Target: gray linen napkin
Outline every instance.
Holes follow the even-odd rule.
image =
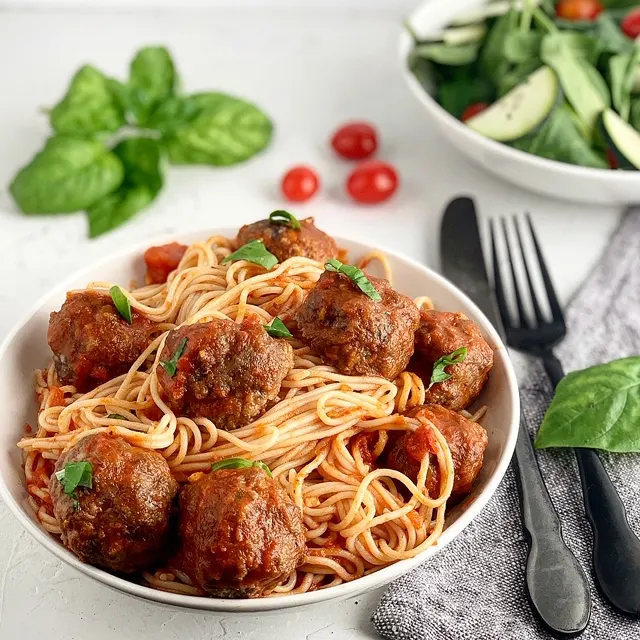
[[[438,556],[392,584],[384,595],[373,616],[375,631],[392,640],[444,639],[459,640],[509,639],[530,640],[549,637],[532,615],[524,592],[523,577],[526,558],[526,546],[523,536],[514,473],[511,466],[495,495],[474,522]],[[621,357],[640,354],[640,209],[634,209],[623,220],[603,258],[567,311],[568,335],[556,351],[568,372]],[[569,450],[548,450],[537,453],[542,473],[561,520],[565,539],[589,577],[593,600],[592,620],[582,638],[598,640],[640,638],[640,622],[619,615],[601,598],[592,580],[591,559],[592,533],[584,514],[581,490],[575,457]],[[630,524],[640,534],[640,454],[602,455],[603,462],[627,509]],[[538,428],[553,392],[541,366],[519,356],[517,365],[526,422]]]

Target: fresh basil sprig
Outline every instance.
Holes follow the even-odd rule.
[[[341,273],[350,278],[358,288],[370,298],[377,302],[382,300],[381,296],[365,275],[362,270],[355,266],[344,264],[338,260],[332,258],[325,263],[325,270]]]
[[[110,288],[109,292],[115,307],[120,315],[130,324],[132,324],[132,314],[130,301],[119,286],[115,285]]]
[[[539,429],[535,443],[537,448],[566,447],[593,448],[623,453],[640,451],[640,356],[632,356],[570,373],[561,380],[556,389],[555,394]]]
[[[275,224],[287,226],[295,230],[300,230],[301,228],[300,221],[292,214],[284,210],[277,210],[272,212],[269,216],[269,221],[273,224]]]
[[[268,325],[263,325],[264,329],[271,337],[280,338],[292,338],[293,336],[284,323],[279,317],[275,317]]]
[[[211,472],[217,471],[223,469],[235,469],[256,467],[262,469],[269,477],[273,477],[271,470],[266,464],[260,461],[252,461],[238,457],[233,458],[229,458],[218,461],[211,464]]]
[[[175,352],[169,361],[160,360],[160,364],[165,370],[170,377],[174,376],[177,370],[177,365],[179,360],[183,353],[183,352],[188,340],[187,337],[183,338]]]
[[[434,363],[433,369],[429,385],[427,390],[431,389],[432,385],[449,380],[452,376],[452,374],[446,372],[446,367],[463,362],[466,358],[467,354],[467,347],[462,347],[449,354],[443,356]]]
[[[262,266],[269,271],[278,263],[278,258],[267,250],[262,240],[252,240],[222,260],[222,265],[232,261],[236,261],[245,260]]]
[[[71,496],[73,501],[74,510],[78,511],[79,507],[78,495],[76,491],[78,487],[92,488],[93,478],[93,472],[92,463],[85,461],[71,462],[66,463],[64,469],[56,472],[55,476],[62,484],[65,494]]]
[[[115,414],[111,414],[107,415],[107,419],[114,419],[123,420],[127,420],[124,416],[120,414],[114,413]]]

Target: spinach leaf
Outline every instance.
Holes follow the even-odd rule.
[[[477,42],[458,45],[449,45],[445,43],[437,43],[421,44],[414,47],[413,54],[415,57],[429,60],[443,65],[452,66],[461,66],[469,64],[477,59],[480,46]]]
[[[512,9],[508,13],[498,18],[493,25],[486,38],[479,57],[479,66],[481,74],[485,77],[490,79],[496,84],[509,67],[509,63],[504,56],[504,45],[507,35],[513,30],[517,28],[518,15],[516,11]]]
[[[84,137],[90,137],[102,133],[111,133],[116,131],[125,124],[125,117],[123,108],[117,96],[112,92],[109,80],[98,70],[91,66],[84,66],[75,74],[63,99],[51,110],[50,117],[51,125],[57,134]]]
[[[262,150],[268,145],[272,135],[273,125],[267,116],[255,106],[243,100],[221,93],[201,93],[170,101],[168,106],[159,109],[149,123],[165,134],[164,141],[171,162],[175,164],[207,164],[219,166],[232,165],[246,160]]]
[[[610,81],[614,107],[624,120],[629,121],[631,106],[631,94],[633,90],[637,73],[640,68],[640,46],[635,48],[630,52],[613,56],[609,60]]]
[[[163,185],[160,146],[158,141],[148,138],[132,138],[121,141],[112,152],[120,159],[124,168],[124,179],[119,189],[99,200],[87,209],[90,237],[94,238],[123,224],[138,212],[153,202]]]
[[[114,154],[108,151],[102,143],[91,140],[84,140],[63,136],[56,136],[48,140],[43,150],[36,155],[32,161],[18,172],[10,186],[10,192],[21,211],[28,214],[53,213],[67,213],[85,209],[119,187],[124,177],[124,170],[121,160]]]
[[[582,447],[602,449],[617,452],[640,452],[640,357],[636,356],[618,360],[568,374],[559,384],[552,402],[539,429],[535,447]]]
[[[593,66],[585,59],[578,59],[579,64],[583,69],[586,75],[590,80],[593,87],[597,92],[603,104],[607,105],[607,108],[611,106],[611,94],[607,83],[597,69]]]
[[[523,82],[533,73],[542,66],[542,61],[536,57],[520,65],[515,65],[503,73],[497,82],[497,93],[498,97],[502,97],[512,89]]]
[[[601,52],[601,45],[599,39],[590,34],[569,31],[565,32],[560,32],[557,37],[562,40],[564,45],[573,53],[576,58],[585,60],[594,65],[597,63]]]
[[[610,14],[606,13],[602,13],[595,22],[595,32],[603,52],[616,54],[628,52],[633,49],[633,41],[625,35]]]
[[[598,71],[594,67],[588,69],[589,64],[585,60],[578,58],[559,33],[548,33],[543,40],[541,48],[541,59],[552,68],[557,74],[567,99],[590,132],[594,130],[597,119],[602,111],[607,108],[607,104],[603,97],[600,83],[595,81],[596,73],[599,77]]]
[[[474,103],[481,102],[492,103],[496,96],[493,85],[489,80],[474,74],[467,73],[462,73],[455,79],[438,84],[438,93],[437,98],[442,107],[455,117],[460,118],[466,107]]]
[[[539,58],[539,51],[543,36],[541,32],[531,31],[522,32],[518,30],[507,33],[503,45],[503,54],[505,59],[514,64],[521,64],[529,62],[533,59]]]
[[[136,120],[139,125],[146,126],[150,115],[156,107],[173,95],[177,80],[177,76],[173,62],[167,49],[163,47],[147,47],[138,51],[131,64],[129,81],[127,87],[127,103]]]
[[[640,98],[637,98],[632,101],[630,112],[630,117],[629,122],[636,130],[640,132]]]
[[[512,146],[526,152],[549,159],[592,168],[607,168],[608,165],[605,158],[592,149],[589,143],[575,125],[570,112],[568,108],[558,108],[551,115],[540,129],[534,136],[515,142]]]

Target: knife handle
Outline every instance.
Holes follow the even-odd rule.
[[[525,578],[526,591],[533,610],[543,625],[554,637],[561,638],[575,636],[583,632],[589,621],[591,610],[591,596],[586,576],[577,560],[562,538],[561,524],[541,475],[531,441],[522,416],[515,449],[515,469],[520,498],[524,532],[529,550]]]

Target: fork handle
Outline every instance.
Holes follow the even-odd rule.
[[[592,449],[575,448],[582,487],[585,512],[594,534],[593,561],[595,578],[600,590],[613,607],[627,614],[640,616],[640,541],[629,525],[624,505],[596,451]],[[561,362],[551,353],[544,355],[544,367],[555,389],[564,374]]]

